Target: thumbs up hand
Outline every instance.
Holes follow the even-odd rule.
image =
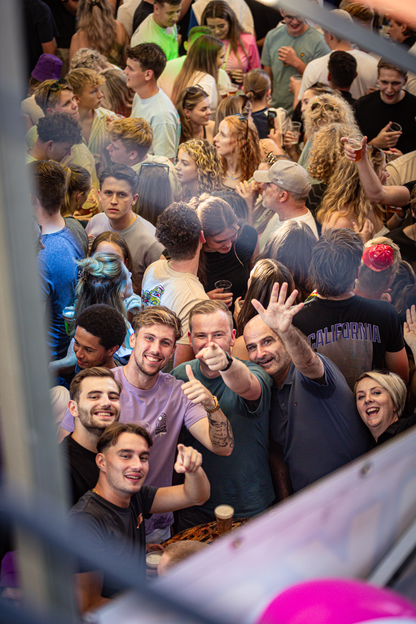
[[[196,358],[202,360],[208,367],[212,371],[219,371],[225,368],[228,364],[228,360],[224,351],[215,343],[211,342],[196,355]]]
[[[211,393],[200,381],[196,379],[189,364],[185,368],[189,381],[182,384],[182,390],[187,398],[191,400],[195,404],[200,404],[204,407],[211,409],[215,408],[216,403]]]

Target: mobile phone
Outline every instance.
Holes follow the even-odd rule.
[[[268,124],[268,128],[269,132],[274,129],[274,119],[275,119],[277,115],[277,111],[274,109],[269,109],[267,113]]]

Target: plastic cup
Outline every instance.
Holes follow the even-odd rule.
[[[388,132],[401,132],[402,130],[402,129],[401,125],[396,122],[391,122]]]
[[[216,289],[223,289],[223,292],[231,292],[232,284],[229,280],[220,280],[214,283]]]
[[[231,531],[234,512],[234,508],[229,505],[220,505],[215,508],[214,512],[216,517],[217,525],[217,531],[219,535],[227,533]]]
[[[294,144],[298,144],[300,136],[301,124],[300,122],[293,122],[292,120],[291,124],[291,128],[290,130],[293,135],[294,135],[294,140],[290,143]]]
[[[356,158],[355,157],[356,162],[357,162],[361,161],[362,157],[362,150],[363,136],[361,135],[352,135],[348,137],[347,136],[347,140],[349,145],[355,152]]]

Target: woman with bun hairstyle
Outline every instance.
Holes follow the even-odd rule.
[[[271,95],[271,81],[269,76],[265,70],[256,68],[250,71],[244,76],[243,84],[243,88],[246,98],[251,102],[251,116],[253,121],[256,126],[260,139],[266,139],[269,133],[267,112],[269,107]]]

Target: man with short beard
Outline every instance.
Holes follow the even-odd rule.
[[[106,427],[119,419],[120,411],[120,401],[121,383],[115,380],[113,373],[107,368],[94,367],[84,369],[75,376],[70,386],[70,393],[69,410],[74,419],[75,427],[73,433],[66,437],[61,445],[66,452],[67,461],[70,477],[72,496],[72,504],[76,503],[86,492],[94,487],[98,479],[99,472],[96,462],[97,442]]]

